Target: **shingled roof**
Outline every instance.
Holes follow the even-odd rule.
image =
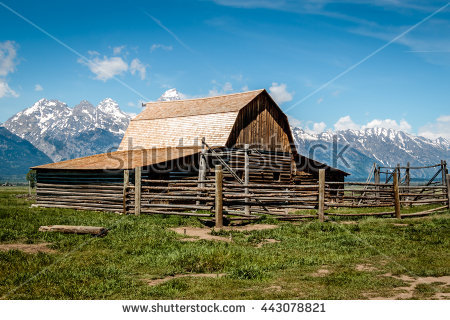
[[[199,153],[202,147],[197,146],[192,146],[190,147],[168,148],[140,149],[124,151],[119,151],[101,154],[69,160],[34,167],[31,169],[51,169],[55,170],[59,169],[82,170],[109,170],[132,169],[139,167],[148,166],[186,157]]]
[[[221,113],[238,112],[256,97],[265,90],[263,89],[239,93],[218,96],[192,99],[168,101],[159,101],[146,103],[146,109],[137,116],[133,121],[162,119],[166,118],[183,117]]]
[[[199,139],[205,137],[209,144],[215,146],[225,146],[239,112],[243,108],[265,90],[261,89],[247,92],[204,98],[157,102],[150,102],[146,104],[146,109],[131,121],[118,150],[127,150],[135,148],[171,147],[197,145]]]

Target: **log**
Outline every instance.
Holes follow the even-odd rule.
[[[324,215],[325,191],[324,192],[325,186],[325,169],[319,169],[319,188],[318,205],[318,209],[317,214],[320,222],[324,222]]]
[[[60,225],[50,225],[48,226],[41,226],[39,229],[40,232],[58,232],[62,233],[85,234],[89,234],[97,236],[102,236],[107,234],[108,230],[109,229],[102,227],[86,226],[82,226]]]

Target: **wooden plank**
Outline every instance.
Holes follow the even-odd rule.
[[[141,190],[142,192],[141,185],[141,180],[142,168],[140,167],[136,167],[138,168],[135,168],[135,209],[135,215],[140,215],[141,211]]]
[[[447,191],[447,195],[448,201],[447,206],[450,210],[450,175],[448,174],[446,174],[446,183]]]
[[[216,165],[215,168],[215,183],[216,181],[215,188],[215,225],[218,229],[223,227],[223,194],[222,190],[223,186],[223,175],[222,166],[220,165]]]
[[[324,222],[324,211],[325,191],[325,169],[319,169],[319,187],[318,206],[318,217],[320,222]]]
[[[394,198],[394,202],[395,214],[396,218],[401,219],[401,206],[399,193],[398,178],[398,173],[399,169],[396,169],[396,170],[393,175],[393,186]]]
[[[128,170],[124,170],[123,185],[123,214],[127,214],[127,188],[129,184],[130,180],[130,171]]]
[[[245,154],[244,169],[244,183],[245,185],[249,185],[249,144],[245,144],[244,147]],[[250,206],[246,205],[244,208],[245,214],[250,215]],[[249,193],[249,188],[245,186],[244,191],[245,195],[248,195]],[[249,198],[245,198],[246,203],[247,202],[249,202]]]
[[[39,229],[40,232],[58,232],[62,233],[85,234],[89,234],[98,236],[102,235],[106,235],[108,231],[108,229],[103,227],[85,226],[60,225],[51,225],[47,226],[41,226]]]

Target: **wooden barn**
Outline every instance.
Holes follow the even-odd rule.
[[[347,173],[298,154],[294,142],[287,117],[266,91],[262,90],[204,98],[147,103],[145,110],[132,120],[119,147],[118,151],[34,167],[37,172],[37,206],[133,212],[130,208],[134,205],[127,194],[127,188],[138,188],[130,193],[140,194],[142,185],[149,190],[166,188],[158,197],[143,201],[149,205],[149,213],[169,209],[208,209],[210,198],[205,196],[204,206],[197,196],[189,191],[190,186],[207,189],[208,181],[212,181],[215,163],[224,166],[224,179],[230,183],[269,185],[307,185],[317,183],[319,169],[325,169],[327,181],[343,182]],[[191,205],[183,208],[182,203]]]

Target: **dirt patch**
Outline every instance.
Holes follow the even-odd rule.
[[[377,269],[373,266],[369,264],[359,264],[355,266],[355,269],[358,271],[367,271],[371,272],[372,271],[376,271]]]
[[[267,230],[274,229],[278,227],[278,225],[262,224],[249,224],[251,225],[239,226],[223,227],[222,230],[231,231],[250,231]]]
[[[262,242],[258,243],[256,247],[259,248],[260,248],[267,244],[272,243],[278,243],[282,241],[280,241],[275,239],[267,238],[269,239],[264,239]]]
[[[395,223],[392,225],[400,227],[405,227],[409,226],[409,224],[399,223]]]
[[[331,271],[326,268],[322,267],[322,268],[318,270],[314,273],[313,272],[312,276],[317,277],[323,277],[330,273],[330,272]]]
[[[228,237],[216,236],[210,234],[212,229],[206,228],[184,227],[180,227],[178,228],[170,228],[177,233],[186,236],[184,237],[189,237],[191,238],[186,238],[180,240],[182,241],[189,241],[208,240],[212,240],[230,242],[233,240]]]
[[[282,291],[282,287],[277,285],[275,285],[262,289],[265,291],[273,292],[277,292]]]
[[[339,224],[350,225],[355,225],[359,223],[356,221],[342,221],[338,223],[341,223]]]
[[[157,279],[147,280],[149,279],[144,279],[145,282],[150,286],[155,286],[166,282],[175,279],[191,277],[202,278],[218,278],[226,275],[224,274],[213,274],[201,273],[199,274],[181,274],[172,276],[168,276],[163,278]]]
[[[54,253],[57,251],[56,250],[49,248],[50,243],[27,244],[19,243],[12,243],[10,244],[0,244],[0,251],[19,250],[26,253],[34,254],[39,252],[48,253]]]
[[[187,238],[181,239],[181,241],[189,241],[208,240],[212,240],[228,242],[232,242],[232,237],[227,237],[211,235],[211,229],[207,228],[187,227],[179,227],[177,228],[172,228],[170,229],[181,235],[183,235]],[[259,224],[254,225],[237,226],[229,227],[224,227],[219,230],[232,231],[252,231],[272,229],[279,227],[277,225]]]
[[[407,283],[407,286],[396,288],[393,290],[394,294],[393,296],[386,297],[365,295],[372,300],[386,300],[411,299],[414,297],[414,293],[417,286],[421,284],[433,284],[438,286],[442,288],[450,286],[450,276],[432,277],[419,277],[415,278],[405,275],[395,276],[389,273],[381,275],[383,276],[395,278],[403,281]],[[450,293],[444,292],[437,292],[429,299],[450,299]]]

